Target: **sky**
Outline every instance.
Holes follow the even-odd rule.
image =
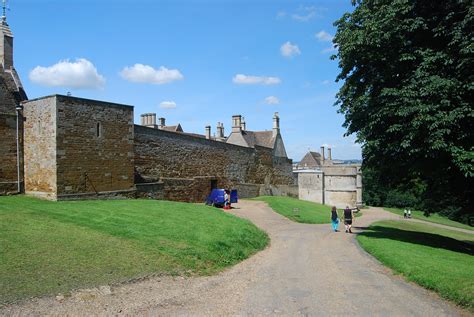
[[[298,1],[243,0],[239,1],[195,0],[156,1],[148,0],[82,0],[12,0],[8,3],[7,20],[14,35],[14,64],[30,99],[53,94],[71,94],[78,97],[102,100],[134,106],[135,123],[140,123],[140,114],[152,112],[166,119],[166,125],[181,124],[185,132],[205,134],[205,125],[210,125],[215,134],[217,122],[223,122],[226,135],[231,132],[231,115],[241,114],[245,119],[248,130],[258,131],[271,130],[273,113],[279,112],[281,131],[289,157],[298,162],[309,149],[317,152],[322,144],[332,146],[333,159],[361,159],[361,151],[353,135],[345,137],[344,118],[333,104],[341,82],[334,82],[339,72],[337,60],[330,60],[330,56],[336,52],[331,41],[335,33],[333,22],[352,9],[350,0]]]

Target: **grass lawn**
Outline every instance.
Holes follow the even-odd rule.
[[[383,221],[372,224],[368,230],[358,234],[357,238],[361,246],[385,265],[400,273],[408,279],[437,292],[443,297],[474,311],[474,235],[435,227],[425,224],[402,221]]]
[[[300,200],[295,198],[279,196],[261,196],[253,199],[267,202],[270,207],[276,212],[288,218],[293,221],[302,223],[319,224],[330,223],[331,207],[329,206],[307,201]],[[293,211],[298,208],[298,211]]]
[[[162,201],[140,200],[52,202],[19,196],[0,198],[0,304],[32,296],[49,295],[76,289],[120,282],[153,274],[194,274],[205,275],[215,273],[248,257],[268,245],[268,236],[249,222],[226,213],[219,209],[202,205]]]
[[[451,220],[438,214],[432,214],[428,217],[424,216],[423,212],[421,211],[413,211],[412,209],[412,218],[423,220],[430,222],[436,223],[464,229],[473,230],[474,230],[474,227],[467,225],[454,221]],[[384,209],[393,213],[395,213],[402,216],[403,216],[404,209],[392,208],[387,208],[385,207]]]

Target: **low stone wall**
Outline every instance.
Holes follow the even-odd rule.
[[[136,198],[144,198],[162,200],[164,199],[164,183],[162,182],[155,182],[153,183],[144,183],[136,184]]]
[[[136,198],[136,189],[129,189],[131,190],[109,191],[105,191],[96,193],[94,192],[85,193],[71,194],[62,194],[57,196],[56,199],[58,201],[81,200],[90,200],[121,199],[125,199]]]
[[[239,199],[242,198],[253,198],[259,196],[260,189],[262,185],[260,184],[241,183],[236,185],[233,189],[237,189]]]

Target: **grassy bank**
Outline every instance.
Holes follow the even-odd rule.
[[[423,224],[398,221],[382,221],[372,225],[365,231],[357,236],[360,245],[367,251],[396,272],[400,273],[408,279],[437,292],[443,297],[474,311],[474,235],[455,231],[438,228]]]
[[[300,200],[295,198],[278,196],[263,196],[255,198],[255,200],[265,201],[276,212],[288,218],[293,221],[303,223],[317,224],[330,223],[330,211],[331,207],[324,205],[307,201]]]
[[[161,201],[141,200],[52,202],[18,196],[0,198],[0,296],[0,304],[28,297],[65,292],[75,289],[119,282],[156,273],[173,274],[212,274],[240,261],[266,246],[268,242],[268,236],[249,222],[225,213],[220,209],[200,205]]]
[[[474,227],[469,226],[449,219],[438,214],[431,214],[430,216],[426,217],[422,211],[413,211],[412,209],[412,218],[418,219],[426,221],[450,226],[464,229],[473,230],[474,230]],[[404,210],[403,209],[395,208],[386,208],[388,207],[384,208],[384,209],[393,213],[403,216],[404,212]]]

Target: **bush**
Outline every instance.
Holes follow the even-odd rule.
[[[399,190],[390,190],[387,194],[386,200],[385,201],[385,205],[389,207],[403,208],[407,207],[414,208],[418,205],[418,201],[417,197],[413,194],[412,193]]]

